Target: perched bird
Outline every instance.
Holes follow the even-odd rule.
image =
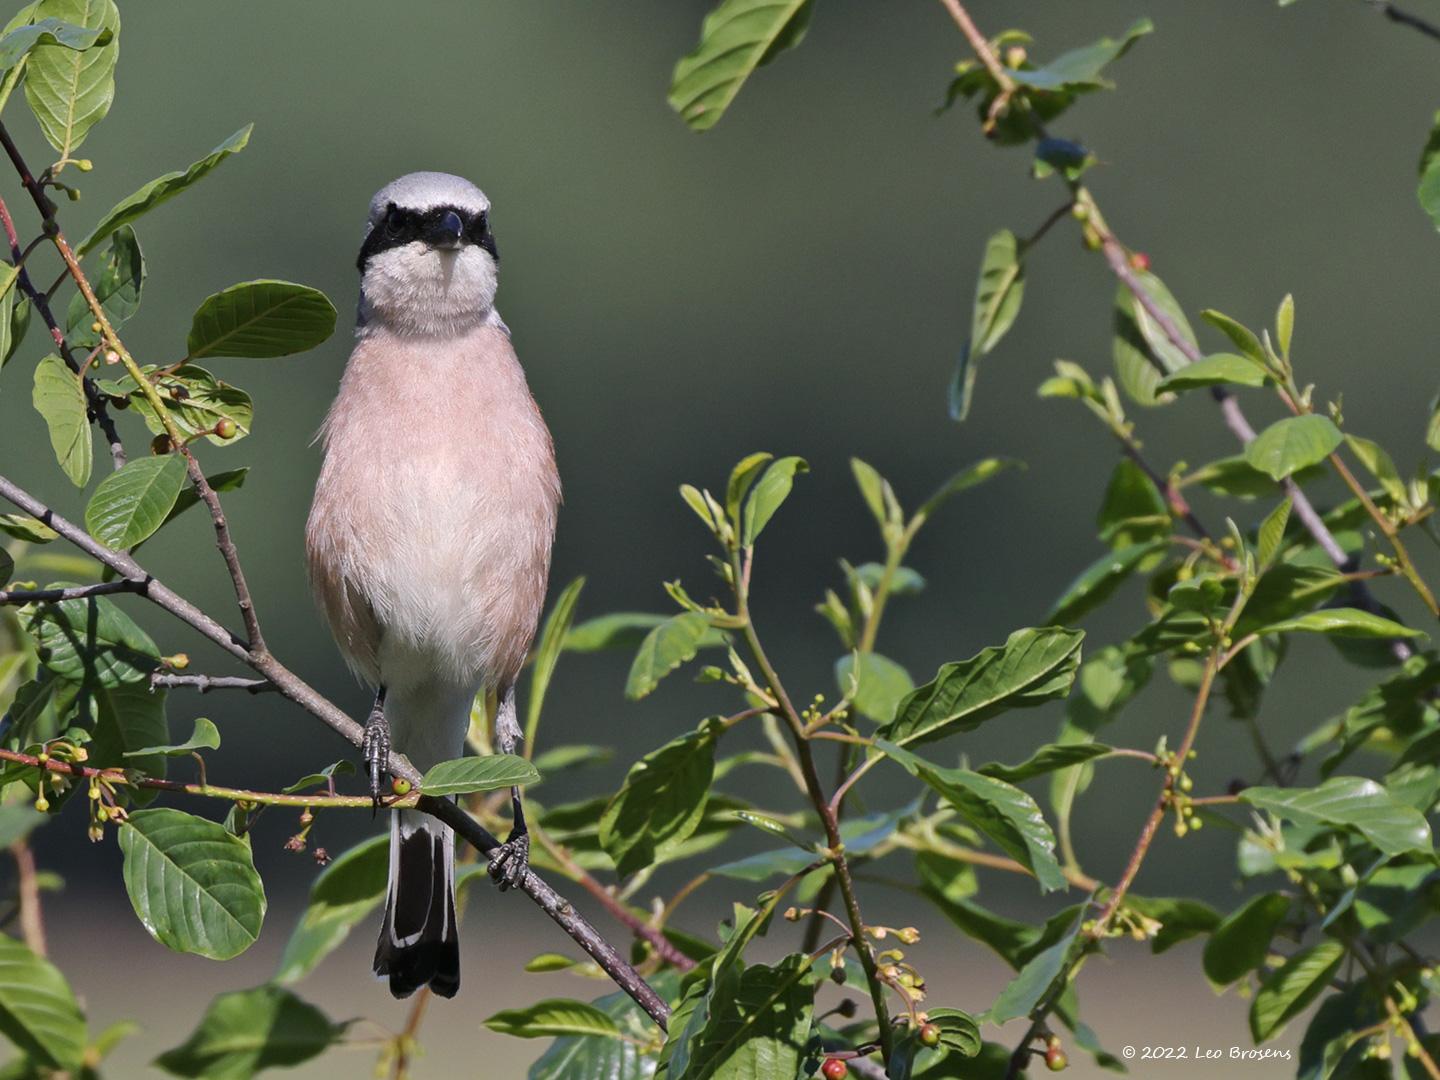
[[[376,691],[363,750],[372,794],[379,804],[391,745],[420,769],[462,755],[476,693],[484,691],[496,700],[495,743],[502,752],[513,752],[520,737],[513,688],[532,640],[545,593],[560,492],[551,439],[495,303],[499,266],[487,196],[466,179],[438,172],[416,172],[382,187],[371,203],[358,263],[361,285],[355,345],[320,435],[325,455],[306,529],[307,564],[313,591],[348,665]],[[388,897],[374,967],[398,998],[426,985],[441,996],[454,996],[459,984],[452,830],[415,810],[392,811]],[[512,792],[515,829],[490,866],[502,888],[520,884],[528,868],[528,842],[518,788]]]

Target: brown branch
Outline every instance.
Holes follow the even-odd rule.
[[[281,695],[310,713],[359,749],[363,742],[363,727],[269,653],[254,655],[247,650],[244,640],[142,569],[132,556],[106,547],[5,477],[0,475],[0,497],[43,522],[93,558],[125,577],[150,578],[145,597],[265,677]],[[533,872],[528,872],[519,888],[563,929],[663,1029],[668,1017],[668,1006],[576,909]],[[452,801],[421,795],[416,807],[449,824],[459,836],[487,856],[500,847],[502,843]],[[402,756],[392,753],[387,764],[389,772],[419,788],[421,776]]]
[[[1418,16],[1399,8],[1388,0],[1366,0],[1369,5],[1390,21],[1415,30],[1435,40],[1440,40],[1440,27]]]
[[[239,690],[254,694],[276,692],[276,687],[266,680],[229,676],[212,676],[204,674],[186,675],[157,670],[150,676],[150,685],[153,689],[164,688],[193,688],[202,695],[215,690]]]
[[[248,584],[218,495],[206,479],[198,462],[187,447],[182,446],[179,452],[184,455],[189,476],[197,494],[209,511],[216,536],[216,543],[227,568],[246,629],[246,633],[251,651],[260,655],[267,651]],[[79,267],[74,265],[73,272],[79,274]]]
[[[148,579],[123,578],[84,586],[46,589],[0,591],[0,606],[36,603],[54,603],[97,596],[124,593],[145,593],[149,583]]]
[[[26,946],[37,956],[43,957],[48,954],[36,864],[33,853],[26,840],[22,839],[13,843],[9,849],[17,867],[17,887],[20,925]]]

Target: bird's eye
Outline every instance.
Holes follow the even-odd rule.
[[[391,206],[386,215],[384,223],[387,233],[392,236],[398,236],[404,231],[406,224],[406,214],[396,207]]]

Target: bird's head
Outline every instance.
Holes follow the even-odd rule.
[[[360,314],[362,325],[380,325],[404,334],[451,336],[491,319],[498,282],[498,255],[489,220],[490,202],[479,188],[461,177],[439,172],[415,172],[399,178],[381,189],[372,199],[358,264],[362,276]]]

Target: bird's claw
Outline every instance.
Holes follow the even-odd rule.
[[[489,874],[503,892],[521,886],[529,869],[529,855],[530,843],[528,833],[512,834],[509,839],[494,852],[489,865]]]
[[[365,727],[362,750],[369,780],[370,792],[375,809],[380,806],[385,787],[384,782],[386,776],[390,749],[390,736],[388,724],[381,715],[372,713]]]

